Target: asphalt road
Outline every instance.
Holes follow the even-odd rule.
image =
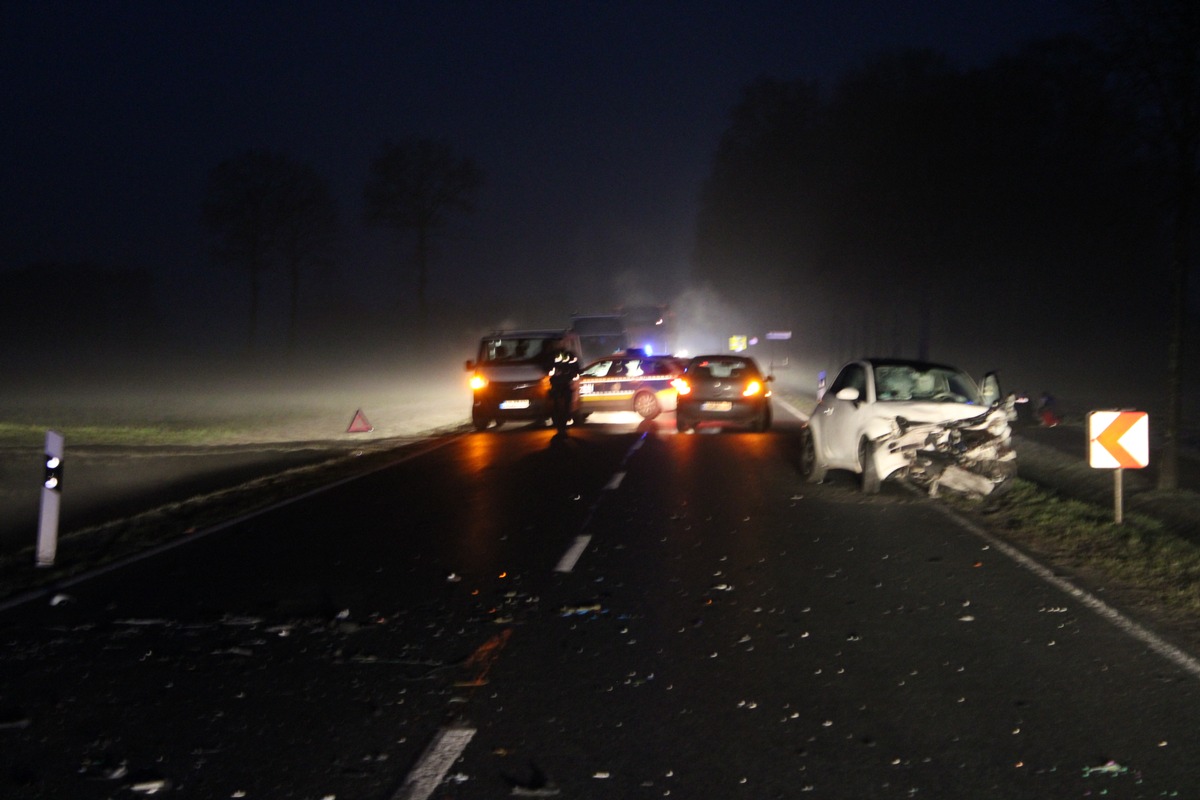
[[[137,514],[157,507],[232,487],[261,477],[343,456],[355,448],[345,445],[331,447],[328,443],[210,446],[73,446],[68,454],[63,478],[65,498],[61,505],[61,532],[67,534]],[[37,538],[44,457],[41,448],[0,447],[0,553],[33,545]]]
[[[815,487],[798,480],[795,427],[780,412],[776,429],[764,435],[727,431],[676,436],[671,425],[590,425],[557,442],[550,431],[514,428],[455,437],[378,471],[0,612],[0,796],[106,798],[137,792],[201,798],[493,798],[506,796],[748,798],[1195,796],[1200,749],[1191,730],[1200,710],[1200,666],[1162,640],[1009,554],[985,532],[955,520],[941,505],[887,483],[879,497],[862,497],[847,474]]]

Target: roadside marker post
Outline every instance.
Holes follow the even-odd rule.
[[[39,519],[39,526],[36,550],[36,564],[40,567],[53,566],[56,555],[63,474],[64,436],[56,431],[47,431],[45,443],[45,455],[44,472]]]
[[[1123,524],[1123,471],[1128,468],[1137,469],[1146,467],[1149,462],[1149,421],[1147,412],[1131,411],[1094,411],[1088,414],[1087,421],[1089,445],[1089,465],[1096,469],[1114,469],[1114,517],[1117,524]]]

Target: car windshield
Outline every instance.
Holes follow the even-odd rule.
[[[551,341],[543,338],[495,338],[485,340],[482,345],[481,361],[523,361],[537,358],[551,345]]]
[[[884,402],[929,401],[977,404],[981,402],[978,388],[970,377],[956,369],[920,364],[880,364],[875,367],[876,400]]]
[[[736,358],[728,358],[726,359],[704,359],[695,363],[692,368],[693,372],[699,376],[717,379],[734,379],[748,376],[753,374],[753,370],[745,360]]]

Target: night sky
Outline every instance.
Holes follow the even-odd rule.
[[[387,140],[425,137],[448,140],[457,154],[474,159],[487,175],[475,214],[455,218],[436,248],[429,299],[434,306],[486,307],[478,326],[555,322],[573,310],[597,311],[625,301],[673,301],[688,285],[698,196],[741,90],[760,76],[817,80],[824,86],[885,51],[924,46],[945,53],[956,66],[983,65],[1031,40],[1086,28],[1072,0],[943,0],[911,3],[828,0],[801,2],[283,2],[10,2],[0,12],[1,154],[0,271],[45,261],[147,270],[174,335],[193,342],[232,340],[243,333],[246,277],[214,262],[199,216],[205,180],[216,164],[255,148],[277,152],[312,166],[333,183],[347,235],[334,270],[308,279],[310,295],[371,308],[412,308],[412,267],[396,267],[411,251],[390,232],[363,226],[361,196],[371,162]],[[283,306],[267,288],[265,336]]]

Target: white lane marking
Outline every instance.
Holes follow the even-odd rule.
[[[571,546],[561,558],[553,570],[556,572],[568,573],[572,572],[575,565],[581,556],[591,540],[591,535],[578,535]]]
[[[583,533],[590,525],[605,496],[604,492],[618,489],[627,473],[623,468],[628,462],[630,458],[640,447],[647,437],[647,433],[643,432],[625,454],[621,462],[619,470],[615,473],[590,507],[586,516],[579,529],[580,533],[554,568],[554,572],[571,573],[591,540],[591,535]]]
[[[425,800],[435,791],[449,769],[461,754],[475,733],[476,729],[463,727],[449,727],[441,730],[426,749],[416,765],[406,778],[404,783],[394,796],[392,800]]]
[[[779,405],[796,417],[803,421],[808,421],[809,415],[803,412],[793,405],[781,398],[772,397],[772,402]]]
[[[1088,592],[1067,580],[1056,575],[1047,567],[941,504],[934,502],[933,506],[963,527],[1041,579],[1059,589],[1113,624],[1120,630],[1145,644],[1153,651],[1195,677],[1200,679],[1200,661],[1171,644],[1152,631],[1142,626]]]

